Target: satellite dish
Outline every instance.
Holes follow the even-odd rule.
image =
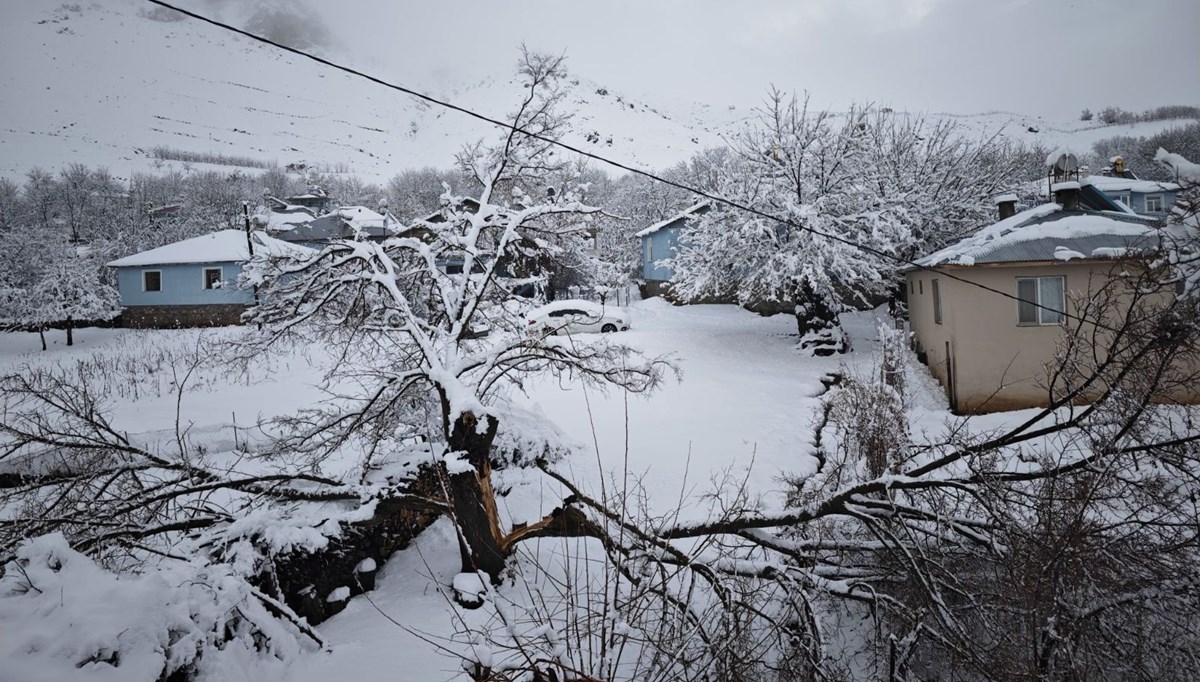
[[[1068,174],[1076,172],[1079,167],[1078,159],[1073,153],[1066,152],[1061,154],[1055,161],[1053,167],[1056,174]]]

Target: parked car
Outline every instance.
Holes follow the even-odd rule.
[[[627,330],[631,327],[628,314],[616,306],[604,306],[590,301],[580,300],[561,300],[537,308],[529,312],[526,317],[530,332],[546,334],[564,334],[598,332],[608,333]]]

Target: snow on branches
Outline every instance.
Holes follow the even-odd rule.
[[[677,256],[670,260],[676,272],[673,288],[684,299],[734,295],[743,304],[773,302],[794,305],[801,335],[835,327],[838,311],[878,304],[895,284],[899,267],[918,252],[948,241],[987,215],[986,196],[1009,178],[1009,171],[995,138],[974,142],[961,137],[953,124],[900,116],[870,107],[855,107],[844,114],[810,110],[809,106],[774,90],[758,116],[734,141],[735,158],[719,167],[715,193],[772,217],[765,217],[720,204],[687,229]]]

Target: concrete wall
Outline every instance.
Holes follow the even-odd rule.
[[[242,304],[214,304],[210,305],[143,305],[127,307],[121,313],[121,326],[133,328],[172,328],[222,326],[240,324],[242,315],[249,306]]]
[[[911,272],[907,277],[910,322],[918,352],[924,353],[929,369],[947,391],[953,410],[965,413],[992,412],[1043,406],[1049,402],[1048,375],[1055,358],[1056,345],[1067,329],[1063,325],[1019,326],[1016,301],[943,276],[947,273],[1015,296],[1018,277],[1065,276],[1066,282],[1067,311],[1073,311],[1072,300],[1086,299],[1107,277],[1109,271],[1120,264],[1082,262],[1047,265],[1010,265],[943,268],[943,273]],[[933,280],[938,279],[942,311],[942,325],[934,321]]]
[[[243,266],[239,263],[218,263],[161,265],[118,268],[117,278],[122,307],[143,306],[166,306],[248,304],[253,303],[253,291],[238,289],[237,282]],[[161,272],[162,289],[156,293],[143,291],[142,273],[147,270],[157,270]],[[221,267],[224,286],[217,289],[205,289],[203,276],[204,268]]]

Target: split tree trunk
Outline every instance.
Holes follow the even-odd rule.
[[[73,321],[71,316],[66,316],[66,346],[73,346]]]
[[[501,544],[502,533],[495,504],[494,492],[491,488],[489,454],[498,429],[498,421],[493,417],[485,415],[482,425],[478,417],[469,411],[457,416],[451,427],[448,442],[450,452],[459,452],[464,460],[471,464],[472,469],[448,475],[450,502],[458,529],[463,572],[485,571],[496,584],[504,568],[507,555]]]

